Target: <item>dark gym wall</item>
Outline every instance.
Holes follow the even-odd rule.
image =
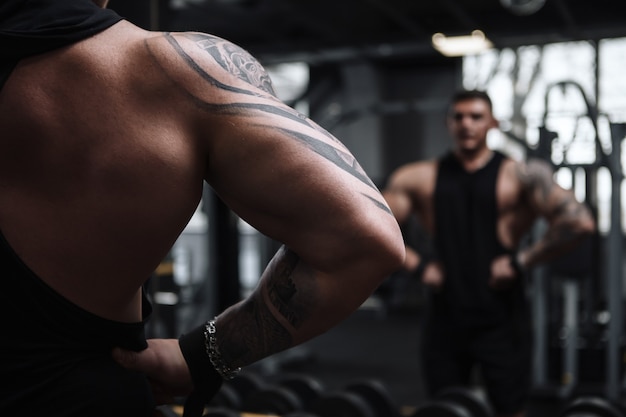
[[[399,62],[395,65],[381,65],[374,62],[356,62],[335,63],[311,69],[310,116],[336,136],[350,149],[377,185],[383,185],[392,170],[405,163],[419,159],[435,157],[448,149],[450,143],[445,126],[445,114],[449,98],[461,85],[461,62],[457,59],[448,59],[435,63],[412,61],[408,63]]]
[[[151,25],[150,14],[150,8],[152,0],[134,0],[130,1],[126,0],[110,0],[108,6],[111,9],[134,24],[145,29],[150,29]]]
[[[312,118],[335,135],[351,150],[367,172],[378,185],[382,185],[391,171],[400,165],[413,160],[433,157],[447,149],[449,142],[445,128],[445,109],[449,96],[460,86],[461,74],[461,60],[457,58],[443,58],[427,61],[410,58],[404,59],[399,58],[385,62],[374,62],[366,60],[352,60],[344,62],[335,62],[311,69],[311,82],[319,84],[321,88],[310,93],[310,113]],[[163,22],[172,20],[164,17],[175,12],[168,7],[168,0],[110,0],[109,7],[128,20],[145,29],[156,27],[161,30],[167,30]],[[392,112],[362,111],[386,103],[395,103],[400,101],[410,101],[414,110],[400,113]]]
[[[411,111],[385,116],[383,126],[383,145],[385,158],[383,168],[386,175],[402,164],[419,159],[433,158],[448,149],[451,143],[445,127],[445,116],[449,98],[461,85],[461,64],[456,58],[435,64],[415,62],[409,65],[386,66],[383,70],[385,101],[392,102],[410,102]]]
[[[134,24],[146,30],[168,30],[166,24],[172,20],[172,15],[176,12],[169,7],[169,0],[109,0],[108,8],[115,10],[118,14]],[[192,30],[195,28],[190,28],[187,30]]]

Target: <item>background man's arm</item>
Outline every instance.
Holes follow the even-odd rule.
[[[524,192],[530,206],[538,215],[546,220],[548,227],[543,236],[528,248],[519,253],[518,262],[525,268],[552,260],[574,248],[587,236],[595,231],[596,225],[592,213],[586,205],[577,201],[572,191],[563,189],[554,181],[553,170],[546,162],[538,160],[531,160],[524,164],[517,164],[516,174],[523,186]]]

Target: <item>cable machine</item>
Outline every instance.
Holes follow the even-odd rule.
[[[574,186],[577,177],[576,172],[584,172],[585,198],[594,212],[598,215],[598,173],[600,169],[608,170],[611,179],[610,216],[610,227],[605,237],[595,236],[593,240],[554,264],[536,269],[533,274],[532,298],[535,329],[534,386],[541,387],[548,385],[549,371],[555,367],[554,361],[560,359],[557,395],[563,397],[570,395],[588,382],[582,365],[591,358],[582,354],[600,346],[603,350],[604,368],[601,392],[608,400],[618,402],[621,391],[621,384],[623,337],[623,298],[622,269],[623,239],[621,213],[621,190],[623,179],[621,160],[621,143],[626,135],[626,125],[610,123],[611,143],[611,152],[604,152],[599,133],[597,109],[588,99],[582,87],[574,81],[563,81],[552,84],[546,89],[543,122],[539,129],[539,141],[536,147],[528,149],[528,156],[547,160],[557,169],[571,169]],[[548,130],[547,125],[551,104],[549,99],[555,88],[564,93],[573,89],[584,99],[586,114],[575,116],[576,129],[567,145],[560,144],[563,155],[562,161],[555,163],[551,155],[560,138],[558,133]],[[577,129],[582,118],[589,119],[593,128],[594,160],[587,163],[573,163],[568,160],[568,154],[576,142]],[[559,297],[554,297],[554,279],[560,279]],[[555,338],[560,339],[560,344],[556,350],[557,355],[551,355]],[[562,314],[555,319],[553,314],[554,307]]]

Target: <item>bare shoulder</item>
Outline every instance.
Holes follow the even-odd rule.
[[[508,170],[511,176],[521,187],[526,193],[535,193],[539,198],[546,199],[551,193],[563,191],[562,189],[556,182],[554,178],[554,170],[551,164],[547,161],[535,158],[524,161],[507,160]]]
[[[438,160],[432,159],[409,163],[397,168],[392,174],[389,181],[388,188],[390,191],[397,190],[404,190],[410,192],[424,192],[434,187],[438,164]]]
[[[224,92],[252,96],[275,96],[270,77],[260,62],[245,50],[239,46],[229,41],[214,35],[198,32],[153,32],[145,41],[146,48],[150,56],[172,79],[177,84],[182,85],[187,89],[193,89],[194,93],[208,87]]]
[[[553,182],[553,177],[554,171],[552,166],[547,161],[535,158],[533,158],[526,161],[512,161],[511,159],[516,174],[522,183],[529,185],[535,184],[538,182]]]
[[[422,161],[418,161],[405,164],[396,169],[392,175],[392,178],[399,179],[405,181],[413,179],[417,179],[415,177],[416,175],[418,180],[420,178],[418,177],[434,175],[437,169],[438,162],[435,160],[426,160]]]

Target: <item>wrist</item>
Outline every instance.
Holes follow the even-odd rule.
[[[431,254],[422,254],[420,257],[420,261],[413,273],[414,276],[421,279],[422,276],[428,264],[432,263],[437,261],[437,257],[435,255]]]
[[[515,271],[518,276],[522,276],[525,272],[526,269],[521,259],[521,255],[519,251],[515,251],[510,254],[510,264],[511,268]]]
[[[202,415],[204,408],[217,393],[221,387],[224,379],[215,368],[206,352],[206,328],[204,324],[184,334],[178,340],[179,346],[186,362],[193,382],[194,388],[185,401],[183,417],[198,417]]]

